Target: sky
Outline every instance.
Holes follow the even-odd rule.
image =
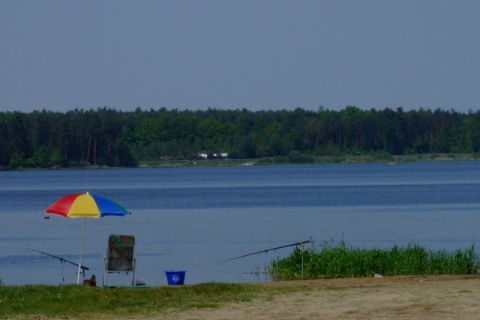
[[[146,110],[162,108],[185,110],[228,109],[273,110],[302,108],[308,110],[328,109],[339,110],[351,105],[365,110],[401,107],[405,110],[432,109],[454,110],[461,112],[480,110],[480,1],[474,0],[314,0],[174,0],[170,1],[120,0],[0,0],[0,111],[23,111],[44,110],[65,112],[76,108],[93,109],[108,107],[121,111]]]

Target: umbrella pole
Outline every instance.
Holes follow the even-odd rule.
[[[78,267],[77,278],[77,285],[79,284],[80,278],[80,273],[83,271],[81,270],[82,262],[83,248],[85,235],[86,227],[86,218],[84,218],[84,225],[82,239],[81,245],[80,256]]]

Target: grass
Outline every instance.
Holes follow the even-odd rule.
[[[194,308],[216,308],[226,303],[233,302],[247,302],[257,297],[268,299],[273,295],[301,290],[308,292],[309,288],[283,287],[269,287],[244,284],[208,283],[196,285],[173,287],[160,287],[144,289],[122,288],[104,288],[72,285],[64,286],[31,285],[21,286],[0,286],[0,320],[15,317],[77,318],[87,319],[107,317],[127,317],[159,315],[173,309],[178,311]]]
[[[312,288],[301,286],[261,286],[249,284],[209,283],[186,286],[171,286],[140,289],[136,288],[104,288],[72,285],[62,286],[33,285],[19,286],[4,286],[0,278],[0,319],[25,317],[70,318],[82,318],[86,319],[107,317],[118,318],[158,316],[172,310],[184,311],[193,308],[218,308],[228,303],[248,302],[260,297],[264,301],[270,301],[277,295],[298,292],[308,293]],[[375,273],[386,275],[428,275],[451,274],[478,274],[479,262],[473,246],[464,250],[448,251],[430,251],[414,243],[404,248],[395,246],[389,250],[377,249],[359,249],[347,247],[343,241],[336,244],[324,243],[321,250],[317,250],[312,240],[312,247],[305,250],[295,249],[287,258],[272,260],[269,271],[274,279],[288,280],[351,277],[370,277]]]
[[[419,245],[413,244],[403,248],[395,246],[390,249],[367,249],[349,248],[341,241],[337,246],[326,245],[319,251],[313,247],[305,250],[295,249],[287,258],[277,259],[271,262],[269,272],[273,279],[283,280],[332,278],[347,277],[368,277],[377,273],[383,275],[429,275],[452,274],[471,274],[478,273],[479,267],[479,261],[473,245],[469,248],[452,252],[427,250]]]
[[[284,156],[244,159],[218,159],[196,160],[169,160],[147,161],[140,161],[138,167],[143,168],[165,168],[188,167],[205,167],[228,166],[235,166],[248,164],[253,165],[299,164],[298,163],[320,164],[343,163],[377,163],[375,162],[388,163],[418,162],[431,161],[462,161],[479,160],[480,154],[476,153],[434,154],[416,154],[394,155],[384,152],[378,152],[372,152],[364,154],[344,153],[333,155],[316,155],[316,156],[294,152],[288,156]]]

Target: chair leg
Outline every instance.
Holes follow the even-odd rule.
[[[132,286],[135,286],[136,285],[135,280],[136,280],[135,277],[135,271],[136,265],[135,267],[136,261],[136,259],[133,259],[133,271],[132,269],[133,273],[132,271],[133,275]]]
[[[102,286],[105,287],[106,273],[107,265],[107,261],[105,258],[104,263],[104,268],[103,277]]]

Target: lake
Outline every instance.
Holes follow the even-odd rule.
[[[167,283],[164,270],[186,270],[185,283],[270,281],[261,272],[274,258],[287,256],[291,251],[291,247],[257,254],[227,262],[226,260],[251,253],[306,240],[314,240],[313,245],[319,250],[324,243],[345,241],[348,246],[364,248],[390,248],[394,245],[404,246],[415,243],[433,250],[449,250],[464,249],[477,242],[480,219],[480,161],[453,161],[445,162],[346,164],[200,167],[140,169],[14,171],[0,172],[0,277],[6,285],[76,283],[76,266],[25,248],[39,250],[78,263],[84,219],[66,219],[56,216],[46,219],[43,211],[52,203],[66,194],[88,192],[114,200],[133,213],[125,218],[111,217],[86,220],[86,232],[82,264],[89,267],[86,277],[96,274],[97,282],[102,282],[104,258],[109,234],[130,234],[135,236],[136,277],[147,281],[148,285],[163,285]],[[132,275],[115,274],[107,276],[107,284],[129,284]]]

